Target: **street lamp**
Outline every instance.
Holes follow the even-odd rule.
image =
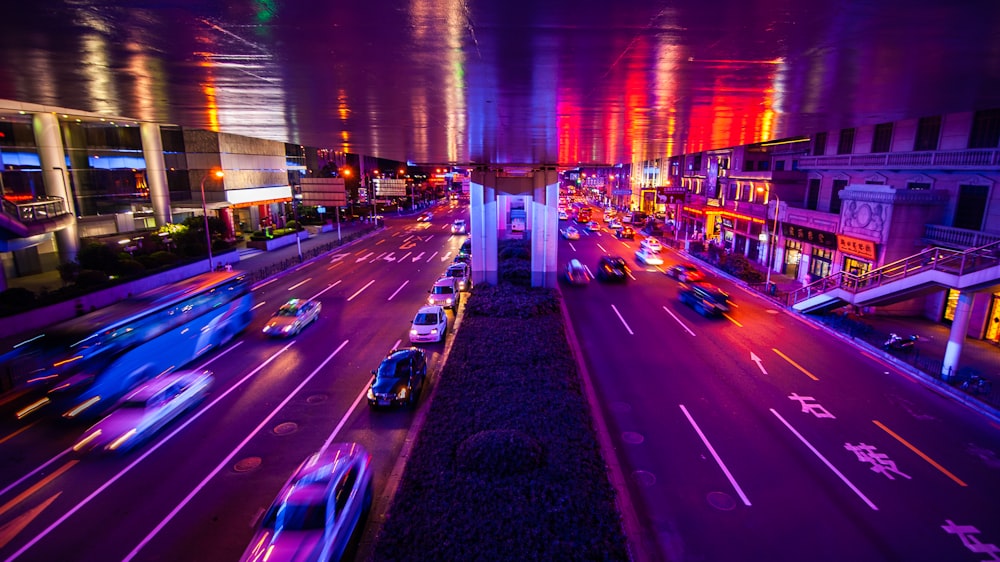
[[[205,182],[209,176],[205,175],[201,181],[200,186],[202,201],[203,212],[209,267],[209,272],[214,270],[211,242],[207,212],[207,208],[205,194]],[[215,170],[210,174],[221,179],[224,175],[223,171],[219,170]]]
[[[776,204],[771,236],[773,240],[768,244],[767,269],[765,285],[769,292],[771,288],[770,279],[773,266],[773,260],[776,255],[776,250],[774,247],[777,243],[777,231],[778,215],[780,207],[780,199],[776,194],[774,198]],[[757,187],[757,192],[762,194],[769,193],[762,187]]]

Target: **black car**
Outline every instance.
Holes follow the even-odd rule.
[[[623,282],[627,280],[630,271],[624,258],[617,256],[607,255],[600,258],[597,265],[596,276],[599,280]]]
[[[422,390],[426,376],[427,365],[424,352],[414,346],[409,348],[394,349],[383,359],[377,369],[371,372],[374,376],[367,393],[367,399],[370,407],[403,405],[410,407],[414,406]]]
[[[713,284],[705,282],[681,283],[679,297],[682,302],[690,306],[701,315],[706,317],[713,316],[721,316],[730,311],[729,295]]]

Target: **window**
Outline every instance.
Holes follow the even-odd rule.
[[[973,230],[981,230],[987,202],[988,186],[982,185],[960,185],[958,198],[952,227]]]
[[[813,156],[821,156],[825,154],[825,149],[827,141],[827,132],[816,133],[814,140],[813,151]]]
[[[818,202],[821,185],[821,180],[817,178],[815,179],[810,179],[807,192],[807,198],[806,207],[810,210],[818,210]]]
[[[889,152],[890,148],[893,129],[893,123],[884,123],[876,125],[873,138],[871,152],[874,153],[880,153]]]
[[[830,273],[833,257],[833,251],[828,249],[813,247],[809,267],[809,273],[813,281],[825,277],[827,277]]]
[[[1000,143],[1000,109],[994,109],[994,110],[980,111],[975,112],[969,142],[969,148],[996,148]]]
[[[847,187],[847,180],[834,180],[830,203],[830,213],[840,214],[842,201],[839,194]]]
[[[747,171],[747,172],[755,170],[754,169],[754,161],[747,159],[744,162],[743,171]]]
[[[937,150],[940,133],[941,123],[941,117],[939,116],[921,118],[918,123],[914,147],[914,151],[922,151]]]
[[[910,182],[906,184],[908,190],[930,190],[932,185],[928,182]]]
[[[769,167],[770,162],[767,160],[761,160],[760,162],[759,160],[757,167],[758,171],[765,171],[769,170],[770,166]]]
[[[785,168],[785,161],[783,160],[776,160],[774,164],[775,164],[774,169],[776,171],[783,171]]]
[[[837,153],[840,154],[850,154],[853,150],[855,131],[854,127],[840,130]]]

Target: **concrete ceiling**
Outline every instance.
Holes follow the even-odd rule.
[[[927,115],[1000,107],[1000,1],[863,0],[526,0],[480,1],[436,0],[335,2],[327,0],[138,0],[5,2],[0,19],[0,98],[234,133],[424,164],[614,164]]]

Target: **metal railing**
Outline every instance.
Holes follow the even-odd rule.
[[[847,272],[838,272],[797,289],[790,294],[789,303],[794,304],[836,288],[842,289],[854,294],[861,291],[879,287],[928,270],[942,271],[959,276],[1000,265],[1000,240],[977,248],[962,251],[936,247],[885,265],[863,274],[858,275]]]
[[[16,203],[3,198],[3,211],[15,218],[20,222],[25,224],[52,219],[68,213],[63,198],[59,197],[46,196],[44,197],[38,197],[30,201]]]

